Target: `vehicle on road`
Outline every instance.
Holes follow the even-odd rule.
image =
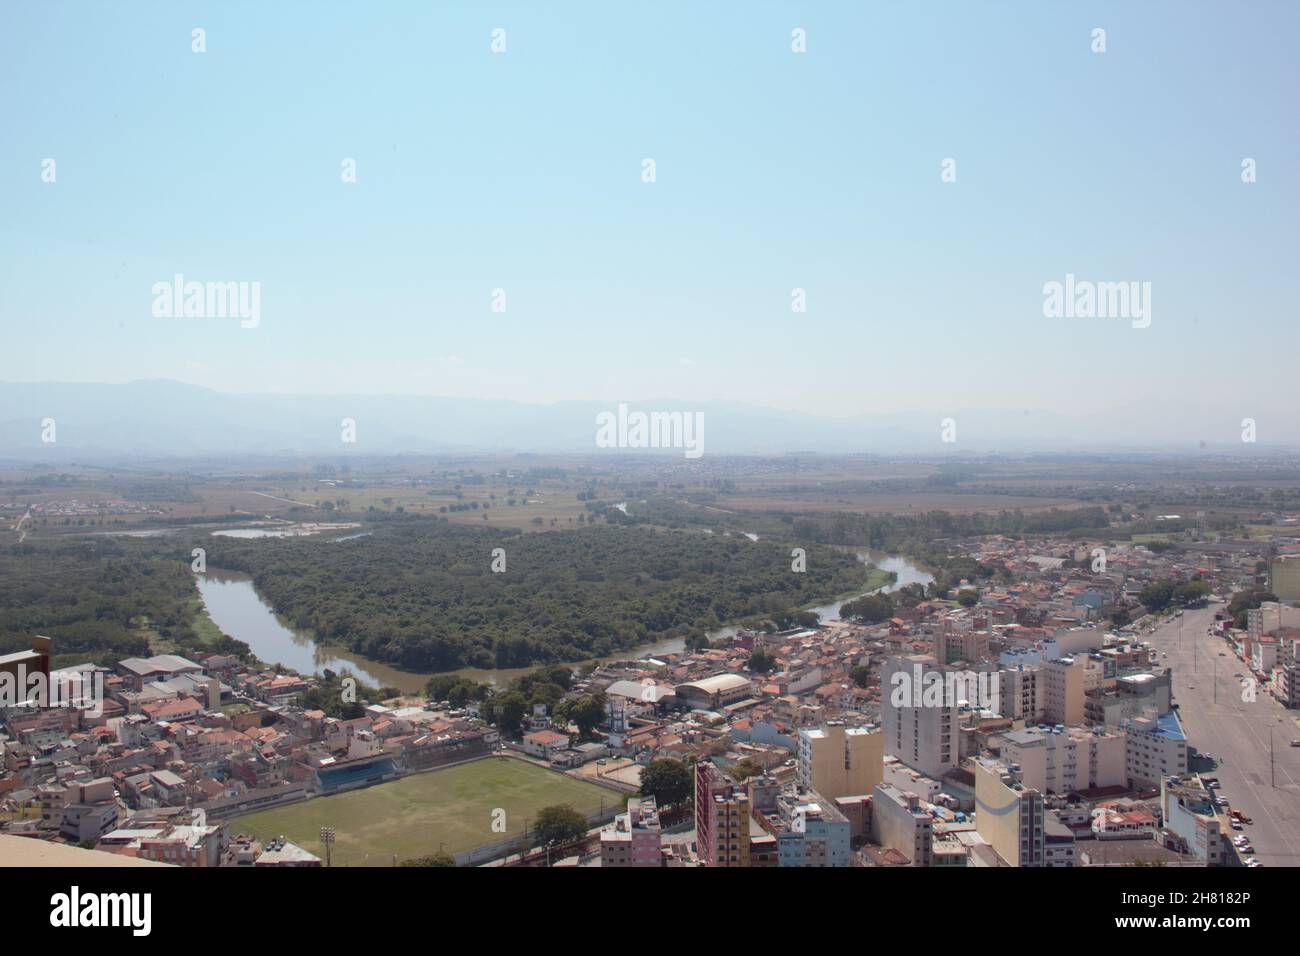
[[[1300,747],[1300,739],[1290,741],[1290,747]]]

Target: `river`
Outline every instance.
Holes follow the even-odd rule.
[[[364,683],[398,688],[405,693],[418,694],[432,674],[403,671],[331,645],[318,644],[307,634],[291,627],[275,614],[271,606],[256,592],[250,575],[227,571],[211,570],[196,577],[198,588],[212,621],[225,633],[248,644],[258,658],[268,664],[279,663],[302,673],[318,673],[327,668],[336,672],[346,668]],[[890,592],[911,583],[928,584],[934,578],[905,558],[853,548],[860,560],[897,574],[897,581],[876,590]],[[603,661],[639,658],[679,652],[685,647],[682,639],[670,639],[631,648],[598,659]],[[500,669],[465,668],[451,673],[476,681],[502,686],[534,668]],[[856,594],[812,609],[824,620],[838,620],[838,608],[860,594]],[[738,628],[726,626],[708,634],[713,639],[731,636]]]

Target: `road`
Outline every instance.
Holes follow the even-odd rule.
[[[1243,699],[1242,683],[1234,674],[1248,675],[1247,668],[1222,638],[1207,633],[1219,604],[1185,613],[1181,619],[1172,620],[1145,637],[1159,651],[1169,655],[1159,661],[1173,670],[1174,701],[1191,749],[1212,754],[1215,762],[1193,759],[1191,769],[1218,778],[1232,809],[1240,810],[1254,821],[1242,829],[1256,848],[1256,856],[1265,866],[1300,866],[1300,748],[1289,747],[1291,739],[1300,738],[1296,717],[1300,712],[1287,710],[1261,688],[1252,703]],[[1270,774],[1270,732],[1274,765]]]
[[[22,544],[25,539],[27,532],[23,526],[31,517],[32,512],[30,506],[27,511],[19,518],[13,527],[13,530],[19,533],[18,544]]]

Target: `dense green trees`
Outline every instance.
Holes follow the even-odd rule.
[[[168,551],[154,541],[97,537],[22,544],[0,548],[0,654],[29,649],[33,634],[53,636],[56,667],[88,660],[105,665],[122,658],[149,654],[148,634],[153,633],[184,648],[198,646],[199,640],[192,626],[199,603],[189,566],[189,551],[173,543]],[[247,655],[248,646],[228,638],[203,647],[207,650]]]
[[[580,741],[593,739],[595,729],[605,720],[607,704],[606,694],[600,693],[573,697],[564,701],[554,708],[554,715],[562,721],[570,721],[578,727]]]
[[[776,659],[759,648],[751,653],[747,663],[748,669],[757,674],[768,674],[776,667],[777,663]]]
[[[506,668],[603,656],[644,643],[693,636],[728,623],[754,618],[798,618],[790,610],[862,585],[867,569],[851,555],[823,548],[810,554],[806,573],[792,573],[788,548],[778,543],[652,529],[601,526],[555,532],[512,534],[495,529],[411,521],[377,526],[371,536],[342,542],[306,538],[213,540],[208,552],[208,566],[250,572],[260,593],[292,623],[362,655],[414,670],[450,670],[466,666]],[[505,573],[491,571],[493,548],[505,549]]]
[[[844,604],[840,609],[840,615],[842,619],[863,623],[872,624],[883,622],[893,616],[893,604],[888,594],[869,594]]]
[[[1151,612],[1156,612],[1169,607],[1172,602],[1174,585],[1171,581],[1162,579],[1146,585],[1139,594],[1139,600],[1146,609]]]
[[[1156,612],[1173,606],[1188,608],[1202,604],[1211,590],[1210,584],[1199,579],[1179,583],[1162,578],[1146,586],[1139,594],[1139,600],[1148,611]]]
[[[534,822],[534,835],[539,844],[547,846],[559,846],[579,840],[586,834],[588,826],[586,817],[570,805],[563,804],[544,807],[539,810]]]
[[[654,797],[659,807],[663,808],[689,801],[694,793],[694,780],[691,768],[681,761],[671,758],[659,758],[651,761],[643,770],[641,777],[641,795]]]

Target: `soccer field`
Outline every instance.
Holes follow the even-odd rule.
[[[250,833],[264,841],[280,835],[325,859],[318,831],[324,824],[337,828],[332,856],[333,865],[390,866],[396,853],[398,862],[439,852],[454,853],[520,833],[541,807],[566,803],[586,814],[619,801],[619,794],[516,759],[492,756],[445,769],[424,772],[373,787],[246,815],[230,820],[230,834]],[[505,809],[506,833],[492,832],[493,809]]]

